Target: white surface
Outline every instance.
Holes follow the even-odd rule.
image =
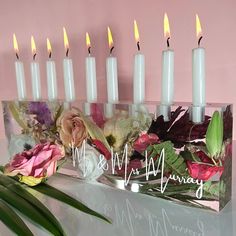
[[[32,62],[31,63],[31,71],[32,87],[33,98],[36,102],[36,100],[40,100],[41,98],[41,89],[40,72],[39,63],[34,61]]]
[[[87,98],[87,102],[96,102],[97,100],[97,89],[96,72],[96,64],[95,57],[88,56],[85,60],[86,66],[86,84]]]
[[[47,78],[48,94],[48,98],[50,101],[55,100],[58,98],[57,95],[57,84],[56,71],[55,62],[53,60],[49,60],[46,62]]]
[[[49,182],[52,185],[81,200],[93,209],[105,214],[112,219],[113,223],[112,225],[107,224],[100,220],[82,213],[70,207],[59,202],[39,194],[39,199],[47,205],[54,214],[60,221],[68,236],[90,236],[94,235],[99,236],[106,236],[110,235],[115,236],[186,236],[231,236],[236,235],[236,208],[235,187],[233,190],[233,199],[220,214],[204,210],[186,207],[171,203],[164,200],[154,198],[143,195],[110,188],[97,185],[87,184],[76,179],[59,175],[51,178]],[[0,142],[1,154],[0,162],[4,164],[7,160],[5,143]],[[0,221],[0,236],[11,236],[12,234]],[[48,235],[46,231],[41,230],[27,222],[35,234],[41,236]],[[232,180],[235,186],[235,173]]]
[[[18,99],[21,100],[25,100],[26,98],[26,94],[25,79],[24,66],[22,62],[18,60],[16,62],[15,60],[15,65],[16,79],[17,85]]]
[[[74,78],[73,65],[72,60],[68,58],[64,58],[63,63],[64,80],[65,92],[66,101],[71,101],[75,100],[75,95]]]
[[[161,104],[166,105],[170,105],[173,103],[174,93],[174,51],[169,49],[162,52],[162,79],[161,98]]]
[[[197,107],[198,106],[205,106],[206,103],[205,98],[205,49],[200,47],[192,50],[192,100],[193,106]],[[198,123],[202,122],[201,115],[201,111],[197,109],[192,114],[192,120],[194,123]]]
[[[107,83],[107,94],[108,102],[111,103],[116,103],[119,101],[118,86],[118,82],[117,65],[117,59],[116,57],[108,56],[106,60],[106,65]]]
[[[135,56],[134,61],[134,65],[133,90],[133,100],[135,104],[138,103],[143,103],[145,100],[145,58],[143,54],[137,53]]]

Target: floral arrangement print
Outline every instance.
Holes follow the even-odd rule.
[[[215,111],[212,116],[205,116],[202,124],[195,124],[190,120],[189,110],[179,107],[172,111],[169,121],[164,121],[163,116],[154,117],[154,115],[149,113],[145,107],[132,115],[127,110],[122,108],[114,110],[113,116],[109,118],[105,117],[102,104],[91,104],[91,116],[86,116],[78,107],[65,108],[59,103],[52,104],[43,102],[25,102],[20,105],[10,104],[9,109],[21,129],[21,133],[14,136],[14,140],[23,135],[32,135],[35,145],[31,151],[27,150],[27,145],[20,145],[26,150],[21,150],[21,154],[16,154],[6,169],[6,173],[21,175],[21,181],[26,182],[22,176],[44,179],[56,172],[58,161],[71,159],[75,149],[77,153],[84,153],[84,159],[75,161],[75,165],[81,179],[88,181],[93,181],[105,178],[112,183],[123,178],[128,174],[130,178],[129,186],[136,182],[139,186],[139,192],[150,195],[172,200],[175,199],[185,204],[203,208],[208,208],[203,204],[199,203],[199,199],[195,195],[198,186],[193,183],[183,185],[178,179],[193,179],[203,183],[203,195],[201,200],[214,201],[219,199],[219,193],[224,196],[226,183],[221,176],[225,173],[224,165],[232,155],[232,111],[229,105],[224,112]],[[36,160],[40,155],[41,150],[49,151],[51,147],[58,154],[54,159],[54,151],[50,152],[45,161],[48,163],[48,167],[41,168],[40,164],[30,169],[26,174],[20,171],[21,165],[24,165],[25,161]],[[154,169],[160,167],[163,149],[165,154],[163,173],[151,170],[146,174],[147,168],[146,164],[152,162]],[[116,153],[122,166],[115,166],[115,174],[111,170],[109,165],[114,157],[111,153]],[[103,164],[109,166],[108,170],[104,171],[98,168],[101,154],[105,159]],[[159,191],[163,181],[168,184],[163,194]],[[127,153],[127,163],[121,161]],[[171,176],[172,180],[168,181]]]

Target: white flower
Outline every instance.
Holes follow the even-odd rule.
[[[127,112],[123,111],[122,111],[110,119],[105,123],[103,132],[110,146],[114,148],[112,149],[117,152],[119,152],[122,148],[125,141],[129,133],[132,132],[133,126],[132,127],[133,119],[130,117],[129,117]]]
[[[100,158],[99,159],[100,154],[96,149],[84,142],[81,148],[77,149],[74,153],[74,158],[76,158],[76,164],[78,173],[80,178],[85,180],[88,181],[94,181],[100,177],[103,173],[104,172],[102,168],[99,164]],[[105,160],[106,159],[102,160],[105,161]]]

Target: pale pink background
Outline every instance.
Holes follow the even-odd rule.
[[[191,101],[191,49],[196,46],[195,29],[195,14],[198,13],[201,20],[204,34],[202,44],[206,48],[207,78],[207,93],[206,97],[208,102],[233,102],[236,106],[236,96],[235,92],[236,84],[236,2],[232,0],[183,0],[179,1],[167,0],[115,0],[49,0],[45,1],[39,0],[10,0],[1,2],[0,11],[0,99],[10,99],[17,98],[14,65],[15,57],[12,44],[12,33],[16,33],[21,53],[21,57],[25,64],[25,68],[29,98],[31,94],[31,89],[29,69],[29,64],[31,60],[30,39],[32,33],[35,37],[38,53],[37,57],[40,63],[43,86],[43,98],[47,96],[46,91],[45,62],[47,58],[46,43],[46,36],[51,39],[53,50],[53,58],[56,59],[60,98],[64,98],[64,93],[62,73],[62,59],[64,55],[64,50],[62,32],[62,26],[66,27],[70,42],[71,54],[74,64],[76,91],[78,99],[85,99],[85,88],[84,59],[87,54],[85,43],[85,32],[89,31],[93,47],[92,51],[97,61],[97,76],[99,88],[99,99],[106,100],[105,59],[108,53],[106,27],[111,26],[115,43],[115,53],[118,58],[120,95],[120,99],[132,99],[132,74],[133,54],[137,51],[133,35],[133,19],[137,20],[140,32],[142,50],[146,57],[146,100],[159,100],[160,96],[161,70],[161,52],[166,45],[163,36],[163,16],[166,11],[169,17],[172,37],[171,44],[175,51],[175,101]],[[0,136],[4,136],[2,120],[1,117]]]

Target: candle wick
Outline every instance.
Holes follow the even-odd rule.
[[[114,47],[113,45],[110,49],[110,55],[111,55],[114,48]]]
[[[19,56],[17,52],[16,55],[17,60],[19,60]]]
[[[88,47],[88,52],[90,56],[91,53],[91,47]]]
[[[52,52],[49,52],[49,58],[50,60],[52,56]]]
[[[36,53],[34,53],[33,58],[34,61],[36,57]]]
[[[171,47],[170,46],[170,42],[168,41],[170,41],[170,37],[168,37],[167,40],[167,48]]]
[[[138,51],[140,51],[140,44],[138,40],[137,45]]]
[[[198,47],[200,47],[201,41],[203,37],[201,36],[198,41]]]
[[[69,48],[67,48],[66,53],[66,57],[68,57],[69,53]]]

